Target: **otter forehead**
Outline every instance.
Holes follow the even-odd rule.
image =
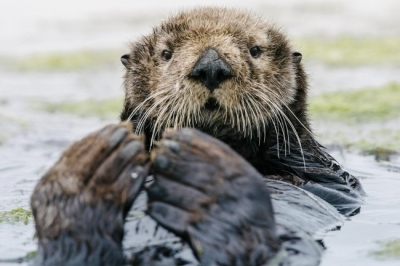
[[[171,17],[153,29],[153,33],[147,37],[149,44],[156,49],[161,47],[167,49],[175,50],[180,49],[190,49],[197,53],[209,47],[213,47],[220,50],[219,53],[235,53],[244,52],[249,48],[256,45],[260,46],[266,51],[270,51],[281,46],[288,46],[288,42],[285,36],[272,24],[265,21],[258,16],[249,12],[223,8],[212,8],[199,8],[179,13]]]
[[[264,32],[266,33],[271,27],[271,25],[265,22],[259,17],[247,12],[242,12],[233,9],[215,8],[199,8],[190,11],[178,13],[178,14],[168,19],[154,30],[157,34],[164,33],[177,38],[184,36],[188,38],[203,38],[209,36],[228,36],[241,40],[251,41],[256,37],[264,37],[265,35],[259,33]]]

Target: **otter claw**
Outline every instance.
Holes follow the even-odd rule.
[[[120,128],[119,128],[114,131],[111,136],[110,136],[108,141],[110,146],[114,146],[121,141],[126,136],[127,132],[126,128],[124,127]],[[101,137],[105,137],[108,135],[107,131],[101,133]]]
[[[180,152],[180,144],[176,141],[168,140],[164,140],[166,141],[163,141],[161,145],[164,147],[166,147],[177,153]]]
[[[171,165],[171,163],[169,159],[165,156],[164,155],[161,155],[157,156],[153,163],[153,165],[156,169],[156,170],[160,171],[164,171],[168,170]]]

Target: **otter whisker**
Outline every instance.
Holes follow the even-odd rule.
[[[159,95],[163,93],[164,93],[164,91],[160,91],[158,92],[157,92],[148,96],[145,100],[137,105],[131,113],[128,118],[127,121],[131,121],[132,117],[147,103],[151,100],[152,100]]]
[[[275,117],[277,120],[277,122],[282,131],[283,141],[285,156],[287,155],[286,152],[287,139],[286,136],[284,126],[287,124],[283,121],[286,119],[281,119],[281,117],[279,114],[281,110],[278,107],[273,101],[267,98],[266,97],[266,96],[257,91],[253,92],[263,101],[268,104],[272,111],[274,115],[271,117]],[[276,132],[279,138],[279,130]],[[279,143],[279,141],[277,144],[279,148]],[[278,150],[279,151],[281,149],[278,149]],[[269,111],[267,110],[266,110],[267,112]]]
[[[251,109],[253,113],[253,118],[259,118],[264,117],[263,114],[262,110],[260,109],[259,104],[256,103],[260,102],[256,100],[252,93],[246,93],[246,96],[249,101],[250,105],[251,105]],[[262,121],[261,122],[263,126],[264,143],[266,139],[266,124],[264,119],[261,120],[260,119],[252,119],[254,120],[253,123],[256,123],[257,132],[257,136],[259,140],[259,145],[261,142],[260,125],[260,121]],[[248,125],[251,126],[251,125],[252,124]]]
[[[239,112],[241,124],[242,124],[242,131],[245,136],[248,136],[246,124],[246,121],[244,116],[244,112],[243,110],[244,108],[241,103],[240,105]]]
[[[263,100],[270,102],[272,105],[273,103],[273,108],[271,108],[271,110],[274,114],[276,116],[280,116],[275,112],[277,111],[281,111],[280,107],[279,107],[282,103],[280,99],[283,97],[278,95],[277,94],[268,88],[264,86],[263,85],[263,89],[265,89],[269,92],[274,96],[276,97],[272,98],[272,96],[270,99],[266,98],[264,94],[262,94],[258,91],[255,91],[255,93],[257,93],[259,97],[265,99]],[[288,139],[288,143],[289,151],[290,153],[290,141],[289,130],[287,127],[286,123],[282,123],[285,125],[286,130],[283,130],[282,128],[282,133],[285,138],[285,132],[286,134]],[[285,142],[285,147],[286,145],[286,140]],[[269,93],[267,95],[271,95]],[[279,120],[281,119],[279,118],[278,118]]]
[[[170,112],[174,114],[173,121],[173,127],[175,130],[178,129],[178,126],[180,123],[181,116],[179,115],[180,113],[180,109],[182,108],[181,103],[177,103],[176,98],[173,105],[173,111]],[[178,105],[175,105],[176,104]]]
[[[267,99],[264,99],[265,103],[270,107],[272,112],[273,112],[273,115],[271,116],[272,120],[271,120],[273,124],[276,134],[277,147],[281,146],[280,145],[279,134],[279,128],[283,129],[282,123],[279,114],[275,112],[275,107],[271,108],[270,103],[271,102]],[[278,147],[277,151],[277,155],[279,159],[280,157],[280,150]],[[266,112],[270,111],[263,106],[262,107]],[[283,132],[282,136],[283,134],[284,141],[285,143],[285,137]],[[279,125],[276,125],[277,124]]]
[[[163,97],[158,101],[157,102],[157,106],[152,106],[154,107],[158,107],[158,105],[161,105],[158,116],[156,116],[156,120],[153,125],[153,131],[150,142],[150,147],[152,146],[155,140],[156,136],[160,136],[164,129],[168,127],[168,122],[172,121],[171,120],[170,117],[174,114],[173,110],[170,111],[170,107],[176,100],[176,98],[172,99],[170,99],[169,95],[165,95],[165,97]],[[165,116],[166,112],[168,114]]]
[[[167,97],[166,91],[161,91],[159,92],[151,95],[142,103],[146,103],[150,101],[150,100],[154,100],[157,96],[163,93],[165,93],[166,95],[151,105],[150,106],[148,110],[144,113],[138,121],[137,126],[135,130],[135,133],[138,134],[142,131],[142,127],[144,127],[145,121],[146,121],[148,117],[159,104],[163,102],[161,101]],[[142,105],[137,106],[132,113],[132,117],[142,106]]]
[[[298,134],[296,129],[291,121],[283,111],[281,108],[277,108],[277,109],[281,114],[283,117],[289,124],[293,131],[293,133],[295,136],[299,145],[301,154],[302,155],[304,167],[306,168],[303,150],[301,143],[300,138]],[[279,95],[275,92],[267,88],[264,88],[270,93],[274,95],[276,100],[280,102],[278,103],[287,108],[291,113],[301,125],[304,128],[309,132],[310,132],[301,122],[297,117],[290,109],[286,104],[281,101]]]
[[[227,124],[228,122],[228,107],[224,106],[224,113],[223,114],[224,124]]]
[[[137,129],[135,131],[136,134],[139,134],[142,130],[148,117],[152,114],[154,110],[162,104],[163,104],[166,99],[167,99],[168,95],[164,95],[166,96],[162,97],[152,104],[145,113],[140,119],[137,125]]]
[[[288,151],[289,154],[290,152],[290,136],[287,124],[285,120],[282,116],[280,112],[276,112],[275,115],[277,119],[277,120],[281,122],[283,126],[281,127],[282,129],[282,135],[284,139],[283,142],[283,147],[285,155],[286,156]],[[274,108],[278,108],[278,104],[274,104]],[[279,148],[282,149],[282,147]],[[288,146],[288,150],[287,148]]]
[[[287,104],[282,101],[280,96],[275,93],[274,91],[270,90],[269,91],[267,87],[268,92],[274,95],[281,105],[285,107],[293,116],[299,123],[309,134],[314,135],[314,134],[309,128],[304,125],[292,111],[288,106]]]
[[[243,111],[242,115],[245,115],[241,117],[244,119],[246,125],[245,129],[246,128],[246,133],[249,130],[249,131],[250,132],[245,134],[250,134],[250,139],[252,139],[252,131],[250,127],[251,127],[251,122],[249,122],[249,114],[247,113],[247,109],[249,108],[246,108],[243,106],[245,102],[243,102],[242,105]],[[243,101],[245,101],[244,98]]]
[[[185,119],[187,121],[189,115],[187,114],[187,110],[191,108],[190,101],[189,102],[189,106],[186,106],[186,102],[182,100],[179,101],[179,105],[176,109],[176,117],[179,118],[175,121],[177,121],[176,127],[177,125],[177,128],[181,128],[187,126],[187,123],[185,123]]]
[[[282,105],[290,112],[299,123],[307,132],[313,136],[314,134],[315,133],[311,132],[311,130],[304,125],[298,118],[290,109],[287,105],[283,103]]]
[[[287,125],[287,123],[283,121],[289,120],[286,116],[281,110],[278,105],[278,104],[274,103],[271,99],[266,98],[263,94],[261,94],[257,91],[254,93],[263,101],[270,105],[272,111],[274,115],[271,117],[274,117],[280,126],[282,130],[283,142],[285,154],[285,156],[287,155],[286,151],[286,147],[289,147],[289,154],[290,152],[290,136],[289,131]],[[276,127],[275,130],[277,134],[277,147],[279,147],[279,129],[278,131]],[[278,154],[280,149],[278,149],[277,148]],[[285,126],[286,130],[283,130]],[[289,123],[291,123],[290,120]]]
[[[238,123],[237,110],[234,109],[230,107],[230,111],[231,115],[230,115],[232,118],[232,126],[233,128],[237,128],[238,132],[241,132],[240,128],[240,124]]]
[[[284,137],[283,147],[285,156],[287,156],[288,153],[290,153],[290,136],[288,127],[286,121],[279,112],[278,114],[279,120],[282,121],[283,126],[282,131],[283,131],[282,134]],[[285,137],[286,135],[286,139]],[[282,147],[281,148],[282,150]]]
[[[251,107],[250,109],[252,113],[252,118],[258,118],[262,117],[262,113],[259,107],[258,106],[256,101],[252,95],[253,94],[247,93],[246,96]],[[259,146],[261,143],[260,120],[258,119],[253,119],[256,125],[257,135],[257,137],[259,141]],[[264,128],[265,129],[265,123],[264,120],[261,120],[262,123]],[[265,131],[264,129],[264,142],[265,140]],[[249,122],[249,126],[251,126],[251,122]]]
[[[306,166],[305,161],[304,154],[300,138],[295,127],[288,117],[284,113],[282,110],[278,110],[288,123],[290,127],[291,127],[299,145],[301,155],[303,160],[304,168],[306,171]]]
[[[192,101],[188,101],[189,103],[188,107],[183,109],[184,113],[182,116],[184,118],[181,120],[185,122],[182,122],[183,126],[193,127],[192,124],[192,116],[193,110],[192,112],[193,108],[194,110]],[[193,91],[189,90],[185,93],[188,93],[190,98],[193,97],[192,92]]]

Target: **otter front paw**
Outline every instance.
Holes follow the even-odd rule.
[[[275,223],[269,194],[260,174],[248,163],[225,144],[199,131],[190,129],[167,132],[155,151],[152,155],[152,170],[154,174],[154,184],[148,188],[149,202],[149,215],[161,225],[181,237],[188,242],[196,256],[203,265],[262,265],[272,258],[280,247],[280,243],[275,233]]]
[[[38,265],[117,265],[123,263],[122,244],[124,219],[140,189],[148,172],[149,164],[148,154],[141,140],[131,132],[131,124],[109,125],[97,132],[86,137],[82,140],[75,143],[65,152],[59,160],[43,177],[38,183],[31,198],[31,205],[36,226],[36,231],[39,242],[38,257]]]

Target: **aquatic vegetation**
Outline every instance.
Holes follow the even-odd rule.
[[[366,122],[374,120],[379,120],[400,117],[400,84],[396,83],[390,83],[384,86],[376,88],[367,88],[355,91],[342,91],[325,93],[311,98],[310,105],[310,113],[313,117],[320,118],[325,118],[349,122]]]
[[[75,70],[79,69],[104,67],[111,65],[120,64],[120,56],[123,52],[112,50],[100,50],[96,51],[82,51],[59,53],[40,54],[29,56],[25,58],[18,58],[13,61],[13,66],[20,70],[29,70],[52,71],[56,70],[61,71]]]
[[[19,222],[23,222],[25,225],[28,224],[29,220],[30,219],[32,215],[30,210],[27,210],[20,207],[21,208],[17,208],[10,211],[6,211],[0,212],[0,223],[6,222],[11,223]]]
[[[41,110],[48,112],[53,113],[61,112],[74,114],[83,117],[97,117],[103,119],[113,119],[117,118],[123,105],[123,98],[112,98],[114,99],[102,100],[95,100],[73,101],[69,101],[54,103],[50,103],[46,102],[42,103],[38,103],[34,105],[35,108]]]
[[[378,250],[371,252],[371,255],[378,259],[387,259],[391,258],[400,259],[400,239],[393,239],[384,242],[380,242],[381,248]]]
[[[397,154],[398,153],[394,150],[388,148],[378,147],[375,147],[367,149],[364,150],[364,154],[369,155],[374,155],[377,162],[378,161],[390,161],[392,156],[396,156]],[[397,148],[397,151],[400,152],[400,149]]]
[[[400,127],[397,126],[400,120],[400,84],[396,83],[390,83],[381,87],[370,87],[354,91],[341,91],[325,93],[315,96],[310,99],[310,112],[317,134],[321,140],[328,140],[332,143],[338,144],[352,150],[357,150],[364,154],[374,155],[378,158],[386,158],[394,153],[400,153]]]
[[[0,113],[0,124],[3,123],[10,123],[23,127],[25,127],[29,125],[29,121],[21,117],[15,116],[13,115]]]
[[[9,137],[23,129],[27,129],[29,122],[23,118],[21,117],[13,116],[15,115],[4,114],[0,112],[0,128],[3,128],[0,132],[0,145],[2,145]]]
[[[369,132],[365,137],[361,138],[357,141],[349,145],[353,146],[359,150],[366,155],[374,155],[379,160],[384,160],[395,154],[400,153],[400,130],[391,130],[378,130]]]
[[[400,153],[400,128],[390,128],[391,122],[389,124],[377,122],[362,124],[354,124],[350,125],[344,122],[338,122],[330,120],[325,120],[319,119],[313,121],[313,127],[319,140],[325,145],[339,145],[346,148],[346,149],[360,152],[366,155],[374,155],[381,160]]]
[[[319,61],[329,65],[337,66],[342,65],[349,66],[372,65],[400,65],[400,43],[400,37],[372,38],[359,38],[347,36],[343,36],[338,38],[321,40],[322,39],[305,39],[295,41],[296,46],[303,55],[306,60]]]
[[[25,257],[25,259],[29,261],[30,260],[34,259],[36,257],[37,251],[30,251],[32,252],[28,252]]]

